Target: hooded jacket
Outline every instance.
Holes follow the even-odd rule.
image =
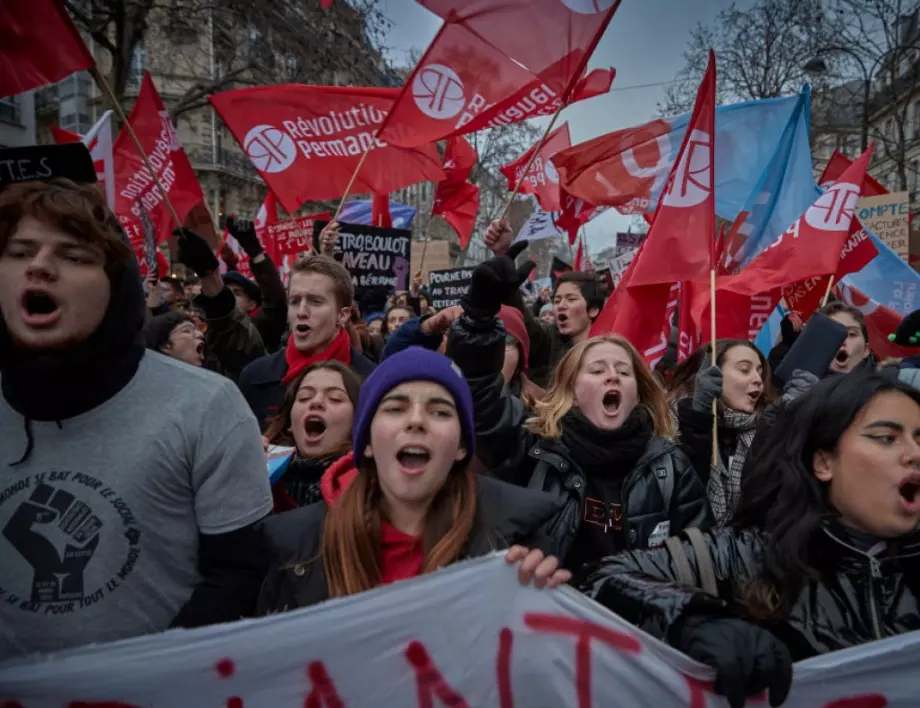
[[[552,538],[551,553],[566,560],[583,521],[587,488],[585,473],[579,466],[573,453],[562,440],[544,438],[526,429],[524,423],[531,415],[519,399],[503,393],[500,372],[505,333],[493,323],[480,327],[464,315],[454,323],[448,342],[448,354],[464,373],[474,395],[477,455],[494,476],[510,483],[552,493],[564,505],[548,530]],[[664,539],[688,527],[707,528],[713,523],[703,484],[687,457],[674,442],[653,435],[644,452],[630,471],[624,475],[620,496],[622,529],[626,548],[635,549],[663,543]]]
[[[358,475],[351,455],[347,455],[329,468],[322,480],[323,502],[300,508],[265,520],[262,527],[263,543],[271,565],[261,591],[256,613],[262,615],[310,606],[330,599],[319,549],[328,505],[336,501]],[[477,477],[477,520],[464,557],[476,557],[516,544],[547,550],[547,540],[541,531],[542,527],[558,513],[558,503],[549,495],[517,488],[487,477]],[[383,537],[384,551],[397,563],[404,562],[412,551],[406,547],[411,537],[390,534]]]
[[[787,645],[794,661],[920,629],[920,532],[880,545],[877,539],[849,531],[837,522],[828,522],[814,534],[811,557],[820,561],[820,579],[807,582],[787,617],[762,624]],[[693,615],[744,616],[736,600],[742,583],[757,577],[762,567],[763,548],[770,538],[758,530],[726,528],[705,536],[715,574],[718,598],[699,589],[678,584],[674,562],[667,549],[627,552],[605,560],[578,584],[581,591],[645,631],[666,642],[677,633],[671,631],[680,620]],[[696,556],[690,543],[682,543],[695,577],[700,577]],[[881,551],[871,555],[870,551],[882,547]]]

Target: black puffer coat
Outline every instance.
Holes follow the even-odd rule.
[[[257,614],[262,615],[315,605],[328,599],[329,595],[320,554],[320,544],[327,508],[326,501],[314,504],[268,518],[262,524],[262,534],[265,551],[271,560],[270,570],[263,584],[258,602]],[[477,557],[518,544],[549,552],[549,541],[542,528],[558,513],[558,502],[551,496],[518,488],[487,477],[477,477],[477,520],[465,554],[466,558]]]
[[[918,598],[920,591],[920,533],[892,542],[873,558],[864,549],[870,549],[875,541],[848,531],[838,524],[828,524],[816,533],[812,557],[821,560],[821,580],[807,582],[787,618],[763,624],[788,646],[795,661],[867,642],[920,629]],[[726,528],[705,536],[713,562],[719,597],[709,595],[698,589],[677,585],[677,572],[667,549],[623,553],[604,561],[579,582],[580,590],[653,636],[668,641],[676,622],[693,614],[722,614],[745,617],[745,611],[737,602],[742,584],[759,576],[766,536],[758,531]],[[683,544],[695,576],[699,576],[696,557],[690,544]]]
[[[585,476],[562,440],[545,439],[525,428],[523,422],[532,415],[517,397],[504,394],[500,372],[505,334],[498,319],[481,327],[464,315],[453,324],[448,343],[448,353],[464,374],[473,392],[478,457],[492,474],[511,483],[550,492],[562,501],[563,507],[550,528],[553,543],[552,553],[561,559],[566,559],[581,524],[587,486]],[[704,487],[689,460],[676,443],[653,436],[633,469],[625,478],[622,488],[624,534],[628,549],[648,548],[650,538],[667,521],[672,535],[687,527],[708,528],[713,522]]]

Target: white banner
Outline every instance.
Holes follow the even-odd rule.
[[[183,630],[0,664],[0,706],[22,708],[173,708],[182,706],[244,708],[355,708],[367,706],[405,708],[537,708],[541,707],[720,708],[727,703],[707,690],[708,669],[646,635],[572,589],[542,591],[518,585],[516,571],[494,556],[456,565],[438,573],[300,611],[195,630]],[[920,703],[920,685],[915,678],[920,659],[920,631],[802,662],[796,666],[794,687],[786,706],[793,708],[916,708]],[[749,706],[766,707],[764,700],[751,700]]]
[[[614,286],[618,285],[623,273],[630,264],[638,251],[638,247],[629,251],[626,251],[609,262],[609,266],[611,271]]]
[[[549,238],[557,238],[565,233],[556,227],[554,220],[559,217],[559,212],[547,212],[541,209],[534,200],[533,204],[534,210],[529,219],[519,231],[513,242],[526,241],[532,241]]]

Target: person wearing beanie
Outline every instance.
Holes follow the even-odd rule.
[[[265,614],[296,609],[429,573],[457,561],[512,546],[507,556],[508,563],[520,563],[521,580],[553,587],[571,578],[567,572],[558,570],[557,560],[538,549],[546,541],[540,530],[559,510],[553,497],[473,474],[470,464],[475,444],[472,393],[454,364],[442,354],[413,346],[382,362],[361,387],[352,430],[353,452],[329,468],[320,482],[324,501],[266,519],[262,530],[271,568],[262,588],[257,613]]]
[[[374,336],[382,336],[382,330],[385,319],[385,314],[379,311],[371,313],[364,317],[365,322],[369,333]]]
[[[553,304],[548,302],[541,306],[539,312],[539,317],[540,321],[549,326],[553,326],[555,323],[555,317]]]
[[[146,309],[138,262],[104,196],[93,187],[57,180],[15,184],[0,193],[0,463],[6,489],[0,499],[0,583],[6,598],[19,597],[23,602],[0,602],[0,657],[49,652],[164,631],[171,626],[194,626],[234,620],[253,611],[265,565],[255,524],[272,509],[260,433],[243,397],[230,380],[145,348],[142,333]]]

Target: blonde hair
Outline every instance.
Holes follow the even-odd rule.
[[[565,355],[556,367],[552,384],[545,396],[535,402],[533,406],[534,415],[524,423],[527,429],[545,438],[558,438],[562,435],[561,420],[575,406],[574,382],[590,349],[600,344],[609,343],[621,347],[629,356],[637,383],[638,399],[637,406],[646,410],[652,421],[655,435],[666,438],[673,438],[676,434],[675,424],[667,406],[664,390],[656,378],[645,364],[635,347],[624,338],[616,335],[610,335],[591,338],[576,345]]]

